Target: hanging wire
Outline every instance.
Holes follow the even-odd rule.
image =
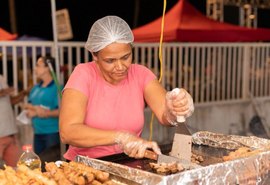
[[[163,62],[163,54],[162,56],[163,48],[163,41],[164,25],[164,21],[166,9],[167,1],[165,0],[163,2],[163,11],[162,15],[161,30],[159,46],[159,53],[160,69],[160,73],[159,80],[157,80],[161,83],[162,78],[163,74],[162,64]],[[149,136],[149,141],[152,141],[153,133],[153,126],[154,114],[152,111],[151,118],[149,127],[150,131]]]

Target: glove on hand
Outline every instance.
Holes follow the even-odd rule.
[[[143,139],[129,133],[121,132],[119,132],[116,137],[114,141],[118,144],[125,154],[126,154],[130,157],[137,158],[143,158],[144,156],[145,150],[148,148],[153,149],[154,152],[158,154],[161,154],[160,148],[158,146],[156,142],[147,141]]]
[[[164,112],[165,117],[171,125],[176,126],[177,126],[179,122],[184,122],[187,117],[191,116],[191,115],[194,111],[194,107],[193,100],[189,93],[185,90],[176,88],[171,91],[167,92],[166,96],[166,100],[165,105],[166,105],[165,114]],[[182,120],[181,118],[182,116]]]

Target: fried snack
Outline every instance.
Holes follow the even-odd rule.
[[[86,185],[90,184],[97,185],[113,185],[114,183],[109,178],[109,173],[100,171],[93,168],[77,162],[69,162],[71,163],[63,162],[59,167],[53,162],[48,162],[50,163],[45,162],[45,166],[46,172],[42,173],[39,169],[33,170],[29,169],[26,165],[18,165],[16,170],[9,166],[5,166],[5,170],[0,170],[0,185],[32,185]]]
[[[115,185],[115,183],[113,181],[109,180],[105,182],[104,181],[103,185]]]
[[[253,150],[249,149],[251,148],[245,147],[240,147],[240,148],[232,152],[230,152],[228,156],[223,156],[223,160],[226,161],[234,160],[235,159],[247,157],[255,155],[263,151],[261,149]]]
[[[73,168],[69,165],[70,164],[65,162],[63,163],[62,164],[60,168],[64,171],[63,172],[68,180],[73,184],[82,185],[86,184],[87,182],[84,176],[82,175],[85,175],[78,170],[78,169]]]
[[[25,174],[23,172],[17,171],[16,172],[16,176],[17,174],[18,178],[20,178],[23,184],[29,184],[33,185],[34,184],[38,185],[41,183],[39,183],[33,178],[29,177]]]
[[[154,172],[158,173],[156,174],[167,175],[174,174],[185,170],[185,169],[181,164],[176,162],[171,162],[173,163],[149,163],[151,168],[152,168]]]
[[[193,163],[194,163],[198,164],[204,161],[203,157],[199,155],[193,154],[192,152],[191,161]]]
[[[20,172],[24,173],[27,176],[33,179],[39,183],[41,184],[52,185],[57,185],[57,184],[54,180],[50,179],[43,175],[41,171],[37,170],[32,170],[27,167],[24,165],[19,165],[17,169],[19,173]]]
[[[72,161],[68,164],[73,168],[75,168],[79,171],[82,172],[87,175],[93,174],[94,179],[93,180],[95,179],[103,183],[107,181],[109,181],[109,173],[100,171],[101,170],[97,170],[89,166],[85,165],[84,164]],[[88,177],[88,176],[86,177],[92,179],[92,176]]]
[[[96,180],[93,180],[92,183],[92,185],[102,185],[102,183]]]
[[[39,183],[34,179],[27,176],[21,172],[17,171],[15,171],[12,167],[8,166],[5,166],[5,170],[0,170],[0,185],[12,185],[16,184],[21,185],[27,184],[28,185],[39,185],[42,183]]]
[[[48,162],[50,163],[45,162],[45,167],[47,175],[48,176],[52,178],[60,185],[72,185],[72,184],[66,177],[62,169],[58,168],[56,164],[53,162]]]
[[[4,173],[5,171],[5,176],[7,180],[10,184],[22,185],[24,184],[22,180],[17,176],[16,172],[12,167],[8,166],[5,165],[5,167],[4,165],[5,169]]]
[[[0,169],[0,185],[8,185],[8,180],[6,178],[5,171]]]

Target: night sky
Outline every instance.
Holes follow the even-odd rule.
[[[76,41],[86,41],[90,27],[97,19],[107,15],[118,15],[127,21],[131,28],[137,27],[145,24],[161,16],[163,7],[163,0],[137,0],[140,4],[139,9],[139,15],[136,23],[134,18],[135,14],[135,4],[136,0],[122,0],[112,1],[90,0],[56,0],[56,6],[57,10],[67,8],[69,11],[74,38],[71,40]],[[17,23],[18,35],[20,36],[25,34],[28,35],[40,37],[51,41],[53,37],[52,34],[51,9],[50,0],[15,0],[16,8]],[[11,31],[9,16],[8,0],[0,0],[0,26],[8,31]],[[235,7],[227,7],[224,9],[225,21],[234,24],[238,24],[238,9]],[[265,27],[270,28],[269,22],[270,10],[260,10],[259,13],[258,27]],[[189,0],[189,2],[195,6],[198,10],[205,14],[206,4],[206,0]],[[167,10],[168,10],[179,0],[167,0]]]

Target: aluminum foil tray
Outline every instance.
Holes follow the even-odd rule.
[[[225,162],[223,163],[222,156],[227,155],[234,149],[230,148],[228,149],[225,147],[233,145],[224,145],[223,141],[220,148],[216,146],[218,145],[212,146],[212,141],[208,146],[207,143],[193,144],[192,148],[192,152],[203,157],[205,161],[200,164],[202,167],[181,172],[171,175],[163,176],[150,172],[146,164],[150,162],[146,160],[137,160],[128,158],[124,155],[117,155],[113,156],[113,160],[111,156],[99,159],[94,159],[81,156],[76,156],[76,161],[80,162],[93,167],[110,173],[112,178],[117,178],[115,179],[124,184],[161,185],[174,185],[178,184],[203,185],[223,184],[244,185],[270,185],[270,151],[266,149],[255,155],[248,157]],[[237,142],[241,141],[241,143],[248,144],[253,148],[258,148],[261,142],[263,145],[269,141],[264,139],[260,140],[260,138],[246,137],[237,136]],[[219,135],[214,135],[211,133],[207,139],[205,134],[200,135],[207,141],[210,139],[214,141],[214,138]],[[161,151],[165,154],[167,152]],[[107,159],[112,161],[106,161]]]
[[[255,149],[266,148],[270,146],[270,140],[268,139],[261,138],[254,136],[245,136],[231,135],[227,135],[219,133],[215,133],[207,131],[201,131],[194,133],[192,136],[192,141],[194,144],[203,145],[209,146],[217,148],[223,148],[231,150],[233,149],[237,149],[241,147],[247,147]]]
[[[119,164],[112,162],[105,161],[97,159],[90,158],[78,155],[74,161],[81,162],[94,168],[100,170],[105,171],[109,173],[111,178],[114,182],[119,182],[123,184],[131,185],[144,184],[162,184],[163,177],[160,175],[155,174],[135,168],[130,167],[125,165]]]
[[[136,184],[149,185],[154,185],[158,184],[163,185],[175,185],[179,184],[202,185],[225,184],[243,184],[247,185],[260,184],[266,185],[270,184],[270,151],[266,151],[254,156],[226,162],[222,162],[210,165],[196,169],[186,171],[171,175],[165,176],[155,174],[148,172],[135,168],[124,165],[111,162],[94,159],[82,156],[77,156],[75,161],[81,162],[85,164],[93,167],[97,169],[105,171],[110,173],[113,180],[119,184],[138,185]]]

